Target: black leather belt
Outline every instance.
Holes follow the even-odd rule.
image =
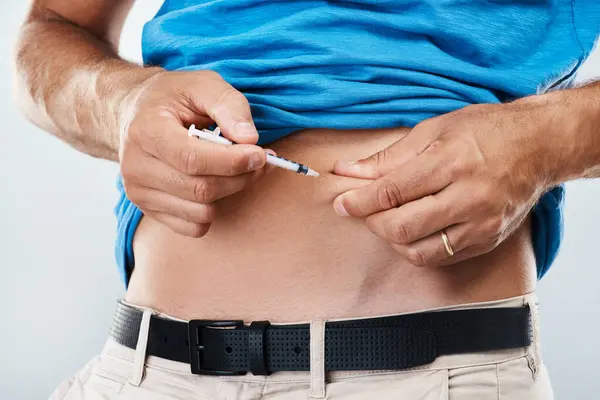
[[[525,347],[530,344],[531,329],[529,308],[525,306],[512,308],[495,308],[429,312],[367,319],[327,322],[325,329],[325,370],[397,370],[428,364],[441,355]],[[242,321],[226,321],[196,320],[182,322],[151,316],[149,332],[147,354],[171,360],[190,364],[192,373],[208,375],[241,375],[251,372],[256,375],[264,375],[278,371],[310,371],[309,336],[309,324],[285,325],[271,325],[266,321],[253,322],[245,326]],[[143,312],[119,302],[110,334],[117,342],[132,349],[136,348]]]

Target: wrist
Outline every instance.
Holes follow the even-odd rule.
[[[117,68],[113,68],[109,65],[104,67],[104,71],[100,72],[98,76],[97,87],[97,94],[100,104],[106,108],[104,115],[106,115],[105,122],[105,131],[108,136],[106,139],[114,153],[118,155],[119,151],[122,134],[127,128],[134,114],[136,102],[140,95],[153,79],[156,76],[164,72],[164,68],[154,67],[150,67],[146,68],[135,65],[129,65],[125,67],[121,64]]]

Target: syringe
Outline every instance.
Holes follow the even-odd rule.
[[[308,176],[318,177],[319,173],[304,165],[284,158],[267,153],[266,156],[266,163],[272,165]],[[206,129],[200,130],[196,129],[194,123],[189,127],[188,134],[190,136],[194,136],[204,140],[210,141],[214,143],[229,145],[235,144],[235,143],[220,135],[220,131],[217,127],[214,132]]]

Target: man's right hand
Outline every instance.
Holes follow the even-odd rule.
[[[179,233],[194,237],[204,236],[216,215],[212,202],[238,192],[264,174],[266,155],[264,150],[254,145],[258,139],[247,99],[213,71],[169,72],[157,67],[141,68],[118,57],[119,39],[126,16],[134,0],[34,0],[20,33],[15,56],[19,104],[29,120],[79,150],[92,156],[120,162],[126,194],[144,213]],[[191,124],[206,127],[216,122],[226,137],[241,144],[230,147],[188,137],[186,128]]]
[[[193,237],[200,237],[206,234],[215,217],[213,202],[240,191],[264,175],[266,158],[265,150],[255,145],[259,136],[253,123],[249,105],[246,97],[223,80],[217,73],[210,71],[180,72],[164,72],[152,76],[136,87],[120,107],[122,133],[119,150],[120,167],[127,197],[148,216],[162,223],[178,233]],[[210,126],[214,121],[219,126],[223,135],[239,144],[228,146],[188,137],[187,127],[193,123],[201,127]]]

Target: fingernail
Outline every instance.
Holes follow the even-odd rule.
[[[248,122],[240,122],[235,125],[234,131],[235,130],[236,137],[239,141],[239,139],[254,139],[257,137],[258,133],[256,129],[252,123]]]
[[[275,151],[271,149],[264,149],[265,152],[275,156],[277,155]]]
[[[259,154],[255,153],[250,156],[248,166],[248,170],[252,171],[253,170],[257,169],[260,166],[261,162],[261,158]]]
[[[334,208],[335,212],[340,216],[345,217],[349,216],[349,215],[342,202],[341,199],[335,203]]]

